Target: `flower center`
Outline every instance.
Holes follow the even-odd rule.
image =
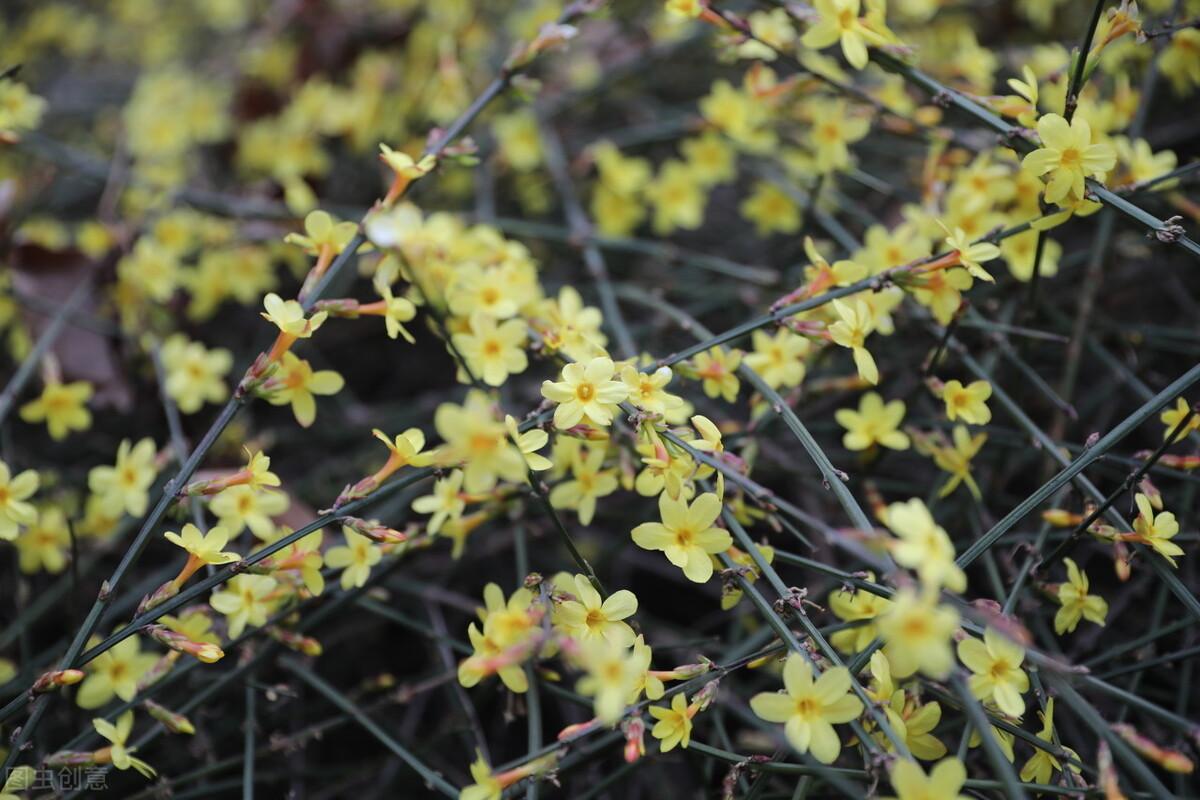
[[[1070,168],[1080,167],[1082,159],[1080,152],[1074,148],[1069,148],[1061,151],[1060,161],[1062,166]]]
[[[575,390],[577,399],[585,403],[590,402],[596,396],[596,391],[593,384],[585,382],[578,385]]]

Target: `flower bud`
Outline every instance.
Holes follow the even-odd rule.
[[[78,683],[86,676],[83,671],[75,669],[49,671],[38,678],[30,690],[35,694],[40,694],[55,691],[63,687]]]
[[[143,707],[150,716],[159,722],[171,733],[175,734],[194,735],[195,728],[188,718],[183,715],[173,712],[163,706],[151,700],[147,699],[142,702]]]
[[[205,663],[214,663],[224,657],[224,652],[218,645],[206,642],[197,642],[160,624],[146,626],[144,632],[152,638],[174,651],[190,655]]]

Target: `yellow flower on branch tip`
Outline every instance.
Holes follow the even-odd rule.
[[[277,487],[281,485],[281,481],[279,477],[270,471],[271,459],[261,451],[251,452],[246,449],[248,459],[247,464],[242,470],[249,475],[246,485],[256,489],[267,487]]]
[[[983,701],[991,701],[1004,713],[1017,719],[1024,714],[1025,704],[1022,695],[1029,690],[1029,677],[1020,667],[1025,657],[1025,650],[989,626],[985,630],[983,640],[968,638],[958,642],[958,657],[973,673],[968,680],[972,695]]]
[[[973,277],[989,282],[994,282],[992,275],[981,266],[981,262],[989,261],[999,257],[1001,252],[996,245],[985,242],[972,243],[965,232],[960,228],[955,228],[951,230],[939,222],[943,230],[947,235],[944,241],[949,249],[957,253],[959,265],[965,268]]]
[[[93,718],[92,723],[97,733],[110,742],[109,759],[114,767],[120,770],[126,770],[132,767],[146,778],[153,778],[157,773],[149,764],[131,755],[138,749],[134,747],[127,747],[126,742],[132,731],[133,719],[133,710],[127,710],[117,720],[115,724],[102,718]]]
[[[101,707],[110,701],[114,695],[125,701],[130,701],[136,695],[139,679],[158,662],[157,654],[141,652],[139,638],[135,635],[121,641],[99,655],[85,666],[88,676],[82,683],[76,696],[76,702],[81,708],[92,709]]]
[[[906,411],[904,401],[897,399],[885,404],[878,393],[870,392],[861,397],[858,410],[848,409],[838,409],[835,413],[835,420],[847,431],[843,438],[843,445],[849,450],[865,450],[877,444],[895,450],[904,450],[910,446],[910,437],[899,429]]]
[[[867,303],[859,298],[852,303],[836,299],[831,302],[840,319],[829,327],[829,334],[836,344],[851,349],[859,376],[872,385],[878,384],[879,376],[877,366],[872,356],[865,346],[866,337],[874,330],[873,316]]]
[[[870,28],[859,18],[860,0],[815,0],[814,6],[819,17],[818,22],[810,27],[800,40],[804,46],[816,49],[822,49],[840,41],[842,52],[848,62],[856,69],[864,69],[869,59],[867,44],[883,44],[886,40]]]
[[[227,529],[234,538],[248,527],[257,538],[269,542],[275,535],[275,524],[272,518],[286,511],[290,504],[287,493],[266,490],[257,490],[245,484],[226,488],[213,497],[209,507],[219,520],[221,527]]]
[[[774,388],[798,386],[804,378],[806,371],[805,359],[812,347],[808,340],[785,328],[781,328],[772,336],[761,330],[755,330],[752,337],[754,352],[747,354],[744,359],[746,366],[758,373],[769,386]]]
[[[25,470],[14,477],[5,461],[0,461],[0,540],[11,541],[16,538],[19,526],[36,523],[38,516],[36,508],[26,501],[37,491],[39,484],[39,476],[35,470]]]
[[[280,406],[290,404],[297,422],[303,427],[311,427],[316,415],[316,404],[314,395],[326,396],[336,394],[344,387],[344,380],[340,374],[332,370],[314,371],[307,361],[287,352],[282,357],[279,369],[262,387],[270,404]]]
[[[541,392],[544,397],[558,404],[554,416],[554,425],[560,429],[567,429],[581,423],[604,427],[610,424],[617,405],[628,397],[628,388],[624,383],[612,380],[616,367],[610,358],[601,356],[593,359],[586,363],[573,363],[564,365],[560,382],[543,381]]]
[[[1045,191],[1046,202],[1058,204],[1070,195],[1078,200],[1084,197],[1085,177],[1101,178],[1116,165],[1116,154],[1113,146],[1103,143],[1092,144],[1091,128],[1085,120],[1077,115],[1069,124],[1064,117],[1052,113],[1042,116],[1037,123],[1037,130],[1043,146],[1026,155],[1022,162],[1023,168],[1039,176],[1050,175]]]
[[[952,607],[937,604],[935,595],[927,593],[919,597],[913,590],[903,589],[894,597],[887,612],[879,617],[877,623],[880,634],[885,643],[884,650],[896,678],[906,678],[919,671],[926,676],[936,679],[944,679],[954,667],[954,656],[950,641],[959,625],[959,615]]]
[[[93,418],[86,405],[93,395],[93,385],[86,381],[78,381],[67,384],[56,382],[47,382],[39,398],[21,406],[19,414],[23,421],[33,424],[44,421],[53,440],[62,440],[73,430],[83,431],[89,428]]]
[[[1056,614],[1054,621],[1055,632],[1060,635],[1074,631],[1082,618],[1101,626],[1105,625],[1108,608],[1107,602],[1101,596],[1089,594],[1089,582],[1087,574],[1080,569],[1071,558],[1063,558],[1068,574],[1067,582],[1059,585],[1056,595],[1061,607]]]
[[[670,706],[650,706],[648,710],[651,716],[658,720],[651,731],[653,737],[660,740],[660,752],[665,753],[679,746],[685,749],[689,746],[692,729],[692,719],[699,707],[689,704],[685,695],[679,693],[672,698]]]
[[[240,560],[241,556],[234,552],[222,551],[229,538],[228,530],[220,526],[213,527],[207,533],[203,533],[193,524],[189,523],[184,525],[180,533],[170,531],[164,532],[164,538],[188,552],[189,556],[205,564],[219,565],[231,563]]]
[[[332,547],[324,555],[325,566],[342,569],[340,580],[342,588],[347,590],[365,585],[372,567],[382,559],[382,550],[368,538],[353,531],[343,525],[343,534],[345,538],[345,545]]]
[[[262,317],[276,325],[282,333],[297,338],[309,338],[321,326],[328,316],[327,312],[321,310],[308,319],[301,304],[294,300],[284,301],[277,293],[268,293],[263,300],[265,311],[261,313]]]
[[[1184,397],[1178,397],[1173,408],[1166,409],[1160,414],[1160,419],[1164,426],[1164,438],[1168,437],[1182,422],[1188,415],[1190,411],[1190,406]],[[1192,432],[1200,429],[1200,414],[1193,414],[1190,420],[1178,434],[1176,441],[1180,440]]]
[[[319,256],[325,247],[335,254],[340,253],[355,236],[358,230],[357,224],[352,222],[335,223],[334,218],[326,211],[316,210],[307,215],[304,222],[305,234],[289,233],[285,238],[285,242],[299,246],[308,254]]]
[[[990,383],[985,380],[975,381],[965,387],[959,380],[950,380],[943,386],[942,397],[945,403],[947,417],[951,422],[961,418],[965,422],[976,425],[986,425],[991,419],[991,413],[986,403],[993,391]]]
[[[850,722],[863,713],[863,703],[850,693],[851,677],[846,667],[836,667],[826,671],[814,681],[812,666],[800,655],[793,653],[788,656],[783,671],[784,692],[762,692],[751,698],[750,705],[757,716],[769,722],[784,723],[787,741],[800,753],[810,752],[815,759],[824,764],[834,763],[840,752],[842,743],[832,725]]]
[[[562,601],[555,611],[555,623],[567,634],[582,641],[596,637],[602,637],[615,645],[625,647],[633,644],[635,637],[634,631],[624,620],[636,614],[638,604],[636,596],[630,590],[619,590],[603,600],[585,575],[577,575],[573,577],[575,599]]]
[[[689,580],[702,584],[711,578],[713,570],[711,555],[723,552],[733,544],[729,533],[713,524],[721,514],[722,503],[715,493],[703,493],[690,504],[684,498],[674,499],[664,492],[659,498],[660,522],[643,523],[633,529],[632,536],[635,543],[644,549],[662,551],[671,563],[682,569]]]
[[[922,583],[928,590],[939,590],[944,587],[956,592],[962,592],[966,587],[966,576],[955,562],[955,549],[946,531],[936,523],[924,502],[916,497],[905,503],[894,503],[887,507],[883,516],[886,524],[900,539],[891,544],[892,554],[898,564],[916,571]]]
[[[1171,541],[1179,532],[1180,527],[1173,512],[1164,511],[1155,515],[1150,499],[1145,494],[1139,493],[1134,498],[1140,515],[1134,520],[1134,528],[1137,536],[1136,540],[1150,547],[1168,561],[1172,567],[1178,567],[1174,557],[1184,555],[1184,550],[1178,545]]]
[[[98,496],[104,508],[114,516],[127,512],[135,517],[145,514],[149,501],[149,489],[158,473],[155,465],[156,447],[151,438],[142,438],[135,446],[126,438],[119,445],[114,466],[103,465],[92,468],[88,475],[88,488]]]
[[[669,412],[680,408],[685,404],[681,397],[668,393],[665,388],[673,378],[673,372],[669,367],[663,366],[650,373],[642,372],[632,365],[626,363],[621,370],[621,379],[628,389],[629,402],[641,410],[652,414],[665,415]]]
[[[711,398],[721,398],[730,403],[735,401],[741,385],[735,373],[743,360],[743,353],[738,350],[726,350],[718,346],[707,351],[696,354],[693,360],[696,376],[702,380],[702,387],[706,395]]]
[[[273,595],[278,584],[273,577],[251,574],[239,574],[230,579],[223,589],[213,593],[209,602],[213,609],[222,614],[227,618],[229,636],[235,638],[241,635],[247,625],[259,627],[265,624],[275,605]]]
[[[453,334],[451,338],[454,347],[463,359],[469,372],[490,386],[497,387],[503,385],[510,375],[521,373],[528,367],[528,360],[523,348],[527,338],[526,322],[521,319],[510,319],[499,324],[495,318],[483,312],[475,312],[470,316],[468,332]]]
[[[967,776],[964,765],[958,758],[950,757],[938,762],[928,774],[915,762],[907,759],[897,759],[889,773],[889,778],[899,797],[886,800],[967,800],[967,796],[960,793]]]
[[[422,452],[426,442],[424,432],[417,428],[410,428],[394,437],[390,437],[379,429],[372,429],[372,436],[382,442],[389,451],[389,462],[394,462],[394,470],[402,466],[415,466],[420,467],[429,465],[434,460],[435,452]]]

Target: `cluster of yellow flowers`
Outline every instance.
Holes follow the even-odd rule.
[[[848,401],[832,413],[843,448],[863,467],[922,455],[946,476],[927,499],[870,491],[877,528],[827,529],[828,539],[870,558],[878,572],[856,573],[828,595],[832,648],[776,647],[741,664],[778,671],[783,690],[755,692],[748,704],[770,735],[827,766],[842,756],[845,725],[865,749],[893,754],[881,761],[901,799],[963,796],[965,751],[990,737],[1015,762],[1014,727],[1036,712],[1042,724],[1019,778],[1041,784],[1078,769],[1079,755],[1058,743],[1053,700],[1033,687],[1027,661],[1037,655],[1012,616],[968,603],[968,579],[953,542],[969,532],[938,500],[983,501],[974,462],[987,442],[993,396],[1012,404],[988,379],[919,378],[883,344],[914,318],[948,338],[986,284],[1054,277],[1063,253],[1052,231],[1100,209],[1097,186],[1132,191],[1175,170],[1176,156],[1137,135],[1140,94],[1125,69],[1140,56],[1138,7],[1125,1],[1104,15],[1086,53],[1040,44],[1006,65],[978,43],[967,14],[940,14],[942,0],[821,0],[734,13],[715,0],[667,0],[654,8],[663,40],[711,31],[724,60],[745,69],[707,85],[680,139],[657,162],[606,136],[583,147],[587,206],[600,236],[630,244],[641,231],[703,235],[731,207],[759,239],[804,253],[763,321],[666,359],[609,342],[626,323],[588,304],[579,290],[544,279],[538,252],[495,225],[408,199],[411,185],[442,170],[452,197],[475,145],[450,150],[416,134],[468,110],[486,26],[464,1],[419,15],[403,49],[366,49],[337,84],[321,72],[296,82],[303,53],[287,38],[258,43],[234,58],[272,109],[243,124],[228,82],[198,77],[169,57],[194,13],[156,10],[165,32],[138,58],[144,68],[119,116],[132,182],[119,193],[123,225],[25,218],[13,242],[110,261],[114,269],[100,299],[132,351],[158,366],[169,414],[200,415],[208,405],[265,400],[309,429],[354,373],[325,367],[313,341],[349,324],[377,334],[389,354],[433,344],[451,357],[462,395],[436,404],[430,429],[373,430],[369,464],[312,527],[294,532],[286,514],[304,504],[271,468],[271,441],[234,428],[219,443],[226,458],[246,441],[245,462],[161,488],[192,516],[170,518],[156,554],[180,568],[137,606],[144,615],[180,596],[202,571],[223,576],[205,602],[156,619],[57,680],[84,710],[136,699],[187,657],[209,664],[259,629],[294,651],[318,656],[322,645],[290,628],[289,616],[336,578],[342,592],[366,588],[385,562],[443,542],[454,560],[485,551],[482,530],[507,530],[531,497],[542,501],[580,571],[528,576],[512,593],[487,582],[456,678],[468,690],[495,678],[515,695],[568,669],[593,718],[560,732],[564,744],[595,729],[620,726],[630,762],[645,755],[643,709],[661,753],[690,746],[694,724],[730,671],[707,660],[664,668],[632,590],[608,591],[573,542],[572,529],[621,527],[615,543],[702,592],[720,587],[720,609],[736,615],[744,593],[788,624],[752,587],[785,555],[742,529],[785,527],[770,491],[756,483],[758,462],[775,458],[758,433],[792,406],[822,392]],[[51,470],[0,468],[0,540],[13,543],[23,574],[66,570],[76,535],[111,540],[147,516],[165,465],[188,455],[145,438],[123,438],[76,490]],[[860,241],[835,222],[796,242],[812,220],[844,210],[838,182],[876,180],[860,170],[859,143],[880,128],[922,146],[917,192],[900,195],[893,217],[864,212]],[[1048,509],[1043,520],[1112,547],[1119,579],[1128,579],[1130,545],[1148,548],[1158,568],[1185,555],[1178,521],[1150,480],[1140,482],[1132,530],[1119,530],[1093,514]],[[264,182],[296,219],[289,230],[171,205],[201,173],[203,147],[226,146],[239,177]],[[497,169],[508,170],[525,211],[549,207],[540,173],[548,166],[538,112],[514,106],[490,118]],[[56,442],[90,429],[99,409],[93,382],[67,379],[51,355],[17,415]],[[104,52],[109,35],[132,29],[133,2],[107,22],[90,13],[65,26],[66,4],[51,2],[15,36],[14,53],[61,48],[80,56]],[[1078,562],[1063,556],[1032,581],[1048,601],[1058,637],[1107,620],[1110,609]],[[1009,133],[965,147],[943,120],[946,96],[922,106],[893,69],[920,47],[931,77]],[[318,193],[346,153],[377,155],[381,197],[358,224],[319,208]],[[229,302],[262,310],[258,327],[273,339],[242,376],[232,374],[234,354],[184,331],[214,319]],[[926,689],[961,678],[994,724],[965,736],[956,758],[939,736],[944,707]],[[105,764],[155,775],[129,744],[133,714],[93,722],[109,746],[91,753],[56,753],[47,764]],[[17,144],[40,126],[47,103],[8,74],[0,78],[0,143]],[[1156,67],[1182,96],[1200,88],[1200,31],[1182,28],[1163,43]],[[494,800],[512,785],[553,772],[558,752],[496,774],[480,754],[462,799]],[[415,518],[403,531],[349,514],[386,487],[432,478],[431,486],[404,499]],[[565,42],[574,29],[550,26],[557,4],[538,2],[511,18],[512,35]],[[8,277],[0,285],[0,323],[14,357],[31,351]],[[327,279],[354,258],[366,299],[323,296]],[[217,31],[248,25],[253,4],[221,1],[204,24]],[[1200,429],[1200,419],[1182,397],[1161,419],[1177,440]],[[1038,26],[1052,24],[1058,3],[1018,2],[1018,11]],[[185,733],[192,723],[151,704],[153,718]],[[282,296],[281,264],[301,283],[294,300]],[[24,771],[11,774],[0,799],[29,785]],[[379,8],[407,11],[413,2],[379,0]],[[1008,95],[994,92],[1000,71],[1009,70]],[[327,542],[321,526],[337,523],[342,537]],[[749,395],[747,419],[735,416],[741,395]],[[619,498],[640,499],[633,520]]]

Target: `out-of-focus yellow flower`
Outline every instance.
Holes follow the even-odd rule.
[[[959,615],[952,607],[937,604],[935,595],[926,594],[920,597],[912,590],[901,590],[893,599],[891,607],[877,620],[878,627],[885,644],[884,652],[897,678],[905,678],[919,671],[926,676],[937,679],[945,678],[954,667],[954,657],[951,641],[959,622]]]
[[[147,437],[140,440],[135,446],[126,438],[119,445],[114,466],[98,466],[91,469],[88,475],[88,486],[99,498],[105,509],[115,516],[126,512],[134,516],[144,515],[149,502],[149,489],[158,473],[155,464],[156,447],[153,440]]]
[[[904,401],[897,399],[885,403],[877,392],[868,392],[861,398],[858,410],[848,409],[838,409],[835,413],[835,419],[846,431],[842,444],[849,450],[865,450],[877,444],[895,450],[904,450],[910,446],[910,437],[899,429],[906,411]]]
[[[991,420],[991,413],[986,403],[992,392],[992,385],[987,380],[977,380],[964,387],[959,380],[950,380],[943,386],[942,398],[945,403],[947,417],[951,422],[960,419],[968,424],[985,425]]]
[[[342,588],[348,590],[352,588],[364,586],[369,577],[371,568],[382,559],[382,550],[368,538],[357,533],[343,525],[345,545],[332,547],[324,555],[324,565],[337,569],[342,569],[340,580]]]
[[[836,344],[851,349],[859,376],[872,385],[878,384],[879,375],[875,360],[865,346],[866,337],[874,330],[873,316],[867,304],[859,298],[852,303],[834,299],[832,304],[840,319],[828,328],[830,336]]]
[[[772,337],[762,330],[755,330],[752,336],[754,351],[745,356],[744,363],[760,375],[767,384],[773,388],[798,386],[805,376],[806,368],[804,359],[811,349],[810,341],[781,326]]]
[[[229,531],[231,537],[236,537],[248,526],[257,538],[269,542],[276,532],[272,517],[282,514],[290,504],[286,493],[263,490],[257,490],[247,485],[235,485],[223,490],[214,497],[210,505],[211,510],[218,518],[221,526]]]
[[[938,762],[927,775],[916,762],[905,759],[897,759],[889,773],[889,778],[898,795],[897,800],[968,800],[961,790],[966,779],[966,771],[963,762],[953,756]]]
[[[43,509],[32,524],[16,538],[15,543],[18,553],[19,567],[25,574],[32,574],[42,570],[52,574],[60,573],[66,566],[66,553],[71,544],[71,538],[65,514],[61,509],[52,507]]]
[[[697,354],[693,359],[696,376],[702,380],[702,387],[706,395],[714,399],[719,397],[730,403],[735,402],[740,386],[736,372],[742,361],[744,355],[737,349],[728,350],[718,346]]]
[[[577,511],[581,524],[588,525],[593,520],[597,499],[610,495],[619,488],[615,468],[604,469],[602,465],[606,455],[605,447],[595,447],[576,454],[571,463],[572,479],[557,484],[550,494],[550,501],[553,508],[572,509]]]
[[[16,538],[19,526],[33,525],[37,520],[38,513],[35,507],[26,501],[37,491],[39,484],[39,476],[35,470],[25,470],[14,477],[6,463],[0,460],[0,540],[11,541]]]
[[[275,607],[274,593],[278,584],[274,577],[249,574],[240,574],[234,576],[221,590],[214,592],[210,599],[212,608],[227,618],[230,637],[236,638],[241,635],[247,625],[259,627],[265,624],[269,615]]]
[[[966,587],[966,576],[955,562],[955,552],[953,544],[945,530],[935,522],[925,503],[917,497],[903,503],[893,503],[887,507],[883,516],[885,523],[900,539],[890,545],[892,554],[898,564],[917,572],[922,583],[928,591],[936,591],[944,587],[956,592],[962,592]]]
[[[202,343],[190,341],[182,334],[176,334],[166,339],[161,349],[161,356],[166,374],[166,390],[183,414],[196,413],[204,403],[220,403],[228,397],[228,389],[223,379],[232,366],[232,353],[222,348],[206,349]]]
[[[819,17],[818,21],[807,30],[800,41],[804,46],[816,49],[821,49],[840,42],[843,54],[848,62],[856,69],[864,69],[869,58],[867,43],[877,45],[887,43],[885,39],[865,24],[865,20],[859,17],[861,0],[815,0],[814,7]]]
[[[62,440],[72,431],[86,430],[91,426],[92,416],[86,405],[93,395],[93,385],[86,381],[78,381],[66,384],[55,381],[46,383],[39,398],[21,406],[19,413],[22,420],[32,424],[45,422],[51,437],[56,440]]]
[[[495,318],[483,312],[477,312],[471,315],[469,332],[453,334],[451,338],[455,348],[465,361],[469,371],[488,385],[496,387],[503,385],[510,375],[523,372],[529,363],[523,349],[526,339],[526,323],[520,319],[510,319],[498,325]]]
[[[158,660],[156,653],[142,653],[138,637],[134,635],[122,640],[84,666],[89,676],[82,683],[76,696],[76,702],[81,708],[88,709],[98,708],[109,702],[114,695],[125,701],[132,700],[136,693],[139,680]]]

